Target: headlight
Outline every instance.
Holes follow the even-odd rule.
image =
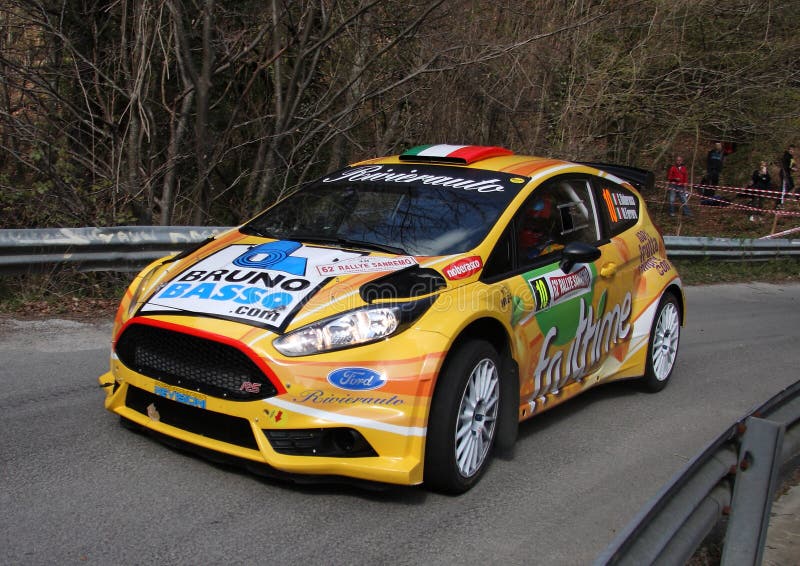
[[[383,339],[405,328],[425,312],[435,299],[435,297],[412,302],[365,307],[319,321],[274,339],[273,344],[278,351],[287,356],[302,356],[360,345]]]

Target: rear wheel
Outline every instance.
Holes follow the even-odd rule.
[[[673,370],[677,358],[680,336],[680,312],[678,301],[674,295],[665,293],[660,302],[654,320],[649,339],[645,374],[641,382],[647,390],[655,392],[662,390],[667,384]]]
[[[461,493],[471,488],[485,471],[496,436],[498,411],[500,404],[500,366],[498,354],[490,344],[484,341],[475,340],[464,343],[452,352],[447,364],[439,378],[431,408],[427,432],[424,480],[427,486],[436,490],[451,493]]]

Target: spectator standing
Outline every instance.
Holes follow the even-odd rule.
[[[761,209],[763,206],[764,193],[761,191],[769,191],[771,188],[771,178],[768,169],[767,161],[762,160],[759,165],[759,168],[754,171],[752,175],[752,181],[751,186],[754,191],[751,196],[750,202],[750,206],[756,208]],[[750,215],[750,221],[754,220],[753,215]]]
[[[722,171],[725,154],[724,155],[723,147],[721,142],[715,142],[713,148],[707,153],[706,182],[707,186],[703,188],[703,197],[713,197],[715,193],[714,187],[719,185],[721,171]]]
[[[693,216],[687,204],[688,174],[686,166],[684,165],[682,156],[675,156],[675,162],[670,168],[667,175],[668,185],[668,191],[669,213],[670,217],[675,217],[675,201],[677,197],[680,200],[682,213],[687,216]]]
[[[784,153],[781,160],[781,169],[780,173],[781,177],[781,195],[779,199],[776,203],[776,208],[783,205],[785,198],[788,193],[794,193],[794,183],[793,174],[797,169],[797,162],[794,157],[795,146],[790,144]]]

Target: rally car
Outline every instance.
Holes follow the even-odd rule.
[[[635,378],[649,391],[664,388],[674,369],[684,315],[683,285],[638,191],[652,183],[652,173],[628,167],[578,163],[519,155],[499,147],[435,145],[416,147],[399,155],[357,163],[302,187],[247,223],[193,249],[152,263],[137,276],[123,298],[114,325],[110,370],[98,379],[106,391],[105,407],[123,419],[164,439],[291,477],[334,476],[394,484],[425,484],[435,490],[460,494],[475,485],[496,450],[508,450],[516,440],[518,424],[600,383]]]

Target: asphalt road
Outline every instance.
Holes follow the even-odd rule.
[[[659,488],[733,421],[800,377],[800,285],[748,284],[688,288],[688,323],[683,333],[679,361],[671,383],[661,394],[646,394],[621,383],[603,387],[523,424],[514,459],[495,461],[477,488],[459,497],[441,496],[419,488],[393,488],[377,492],[337,485],[302,486],[263,479],[184,454],[120,427],[115,416],[105,412],[96,379],[107,365],[110,321],[96,322],[0,320],[0,562],[7,564],[378,564],[586,564],[591,562]]]

